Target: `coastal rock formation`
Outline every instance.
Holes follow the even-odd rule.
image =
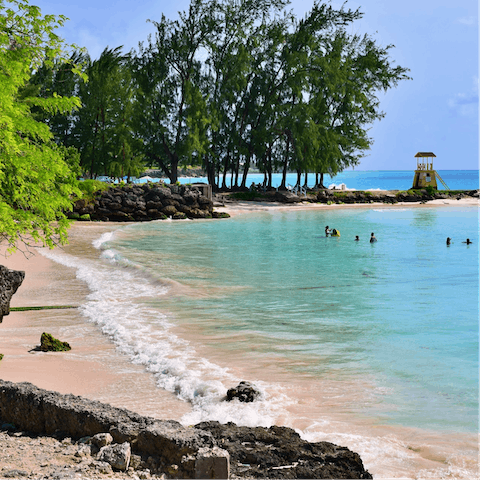
[[[238,477],[257,478],[291,478],[342,479],[373,479],[372,475],[365,470],[360,456],[346,448],[326,442],[310,443],[304,440],[291,428],[274,426],[269,428],[259,427],[240,427],[232,423],[224,425],[217,422],[202,422],[195,427],[209,431],[230,455],[232,473]]]
[[[245,381],[241,381],[237,387],[229,389],[227,392],[227,400],[230,401],[236,398],[241,402],[252,402],[259,396],[260,392],[250,383]]]
[[[364,469],[360,456],[346,448],[326,442],[310,443],[301,439],[294,430],[284,427],[261,428],[239,427],[233,424],[222,425],[217,422],[206,422],[187,428],[174,421],[162,421],[73,395],[65,395],[40,389],[28,383],[15,384],[0,379],[0,425],[14,425],[15,430],[22,430],[42,435],[47,434],[59,439],[69,455],[77,458],[80,463],[76,468],[78,472],[110,475],[113,468],[125,475],[133,469],[141,471],[144,478],[154,472],[169,478],[236,478],[330,478],[369,479],[373,477]],[[3,447],[11,436],[19,434],[0,432]],[[98,451],[98,447],[104,442],[109,444]]]
[[[143,185],[128,185],[117,187],[98,193],[94,201],[89,203],[82,198],[75,203],[73,212],[68,215],[72,218],[79,219],[87,217],[92,220],[124,222],[122,221],[146,221],[171,218],[180,219],[213,218],[213,202],[202,194],[199,189],[194,187],[164,184],[145,184]]]
[[[4,266],[0,265],[0,324],[2,321],[4,315],[8,315],[10,312],[10,302],[12,297],[16,292],[24,280],[25,272],[21,271],[10,270]]]

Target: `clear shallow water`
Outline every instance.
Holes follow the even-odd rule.
[[[478,235],[477,209],[453,208],[428,208],[284,212],[244,215],[220,222],[151,223],[131,226],[110,246],[152,274],[191,287],[196,291],[162,299],[157,306],[174,313],[179,321],[201,325],[204,334],[221,340],[244,332],[264,355],[281,356],[287,360],[285,368],[296,374],[320,377],[332,374],[339,378],[366,376],[382,389],[381,406],[368,404],[362,414],[379,415],[387,423],[444,430],[476,431],[478,426],[478,243],[468,246],[460,242]],[[326,224],[341,230],[341,238],[324,238],[323,231]],[[373,245],[368,242],[370,231],[374,231],[379,241]],[[228,348],[240,350],[249,346],[228,342]],[[455,241],[449,248],[445,244],[446,235]],[[360,242],[352,241],[356,234],[360,235]]]
[[[191,411],[179,419],[187,426],[209,418],[249,425],[287,424],[296,428],[309,440],[328,440],[357,450],[375,477],[444,478],[475,478],[477,473],[478,385],[478,207],[432,207],[409,207],[258,212],[215,221],[153,222],[126,226],[97,240],[95,246],[103,252],[97,261],[53,253],[55,261],[77,268],[77,275],[87,282],[92,292],[83,308],[85,316],[111,338],[121,352],[153,374],[159,387],[172,392],[191,404]],[[238,405],[222,402],[226,389],[245,379],[253,381],[263,391],[259,403]],[[324,238],[324,225],[340,229],[341,238]],[[373,230],[379,241],[372,245],[367,240]],[[468,237],[475,241],[471,246],[460,243]],[[445,245],[447,235],[454,239],[450,248]],[[132,392],[141,403],[141,392]]]

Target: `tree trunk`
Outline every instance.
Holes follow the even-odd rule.
[[[290,139],[291,138],[287,137],[287,142],[286,147],[285,156],[282,174],[282,181],[280,186],[280,190],[286,190],[286,179],[288,168],[288,161],[290,145]]]

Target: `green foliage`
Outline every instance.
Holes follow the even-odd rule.
[[[5,354],[1,354],[0,352],[0,361],[3,359],[4,355]]]
[[[91,214],[84,214],[79,217],[79,220],[84,221],[89,221],[91,220],[90,215]]]
[[[70,346],[67,342],[63,342],[55,338],[50,334],[44,332],[41,336],[41,341],[40,350],[44,352],[53,351],[67,351],[72,350]]]
[[[433,186],[429,185],[426,188],[427,194],[431,196],[434,196],[436,194],[436,190]]]
[[[88,180],[79,181],[78,186],[79,190],[82,192],[83,196],[86,200],[92,200],[97,192],[105,191],[111,188],[110,184],[97,180],[86,179]]]
[[[70,111],[79,107],[80,103],[77,97],[62,97],[54,92],[49,98],[41,98],[27,88],[32,72],[42,64],[52,65],[55,58],[64,59],[63,42],[55,33],[56,28],[63,25],[66,17],[42,16],[39,8],[20,0],[0,0],[0,242],[7,246],[9,251],[15,250],[19,240],[28,246],[39,242],[51,248],[58,243],[66,243],[69,223],[64,213],[72,208],[72,195],[78,193],[75,176],[67,162],[74,164],[73,153],[55,144],[52,139],[52,133],[47,125],[36,120],[33,111],[43,110],[52,114]]]

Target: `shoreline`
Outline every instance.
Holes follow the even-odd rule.
[[[152,374],[142,365],[133,365],[125,355],[120,353],[106,335],[102,334],[97,326],[89,323],[78,309],[73,310],[13,312],[3,318],[0,352],[6,355],[0,363],[0,378],[13,382],[28,381],[41,388],[83,396],[160,419],[178,419],[191,409],[191,405],[158,388]],[[2,264],[12,269],[26,270],[27,274],[23,284],[12,298],[11,307],[49,305],[83,304],[90,292],[85,283],[76,277],[76,271],[38,254],[29,261],[18,251],[14,256],[2,260]],[[437,203],[415,204],[409,203],[390,205],[382,204],[329,205],[308,203],[289,205],[266,202],[238,202],[215,208],[233,215],[264,211],[278,210],[368,208],[409,208],[461,206],[478,207],[478,199],[463,199]],[[101,252],[92,246],[92,241],[105,234],[128,225],[128,223],[78,223],[72,226],[69,237],[71,243],[62,250],[87,259],[97,260]],[[62,340],[66,340],[74,347],[71,352],[50,354],[27,352],[38,344],[43,330]],[[140,411],[131,395],[132,388],[140,392],[145,408]],[[104,352],[102,361],[93,358],[99,351]],[[377,429],[387,435],[389,427]],[[341,440],[332,440],[341,445]]]

